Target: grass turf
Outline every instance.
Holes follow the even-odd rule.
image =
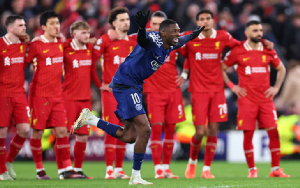
[[[242,163],[235,164],[224,162],[214,162],[211,171],[216,177],[216,179],[200,179],[202,168],[202,161],[199,162],[196,177],[195,179],[186,179],[184,176],[184,172],[186,167],[187,161],[173,161],[170,167],[174,174],[179,175],[181,179],[154,179],[154,171],[153,162],[147,161],[142,164],[142,177],[147,180],[154,183],[153,187],[184,188],[223,187],[267,187],[271,188],[284,187],[284,188],[291,187],[293,188],[300,187],[300,175],[299,173],[300,161],[282,161],[281,165],[284,169],[285,173],[291,175],[291,178],[269,178],[270,164],[264,163],[257,163],[259,179],[250,179],[246,178],[247,174],[247,165]],[[0,181],[0,187],[4,188],[11,187],[29,187],[33,188],[40,187],[45,187],[49,188],[54,187],[62,187],[87,188],[91,187],[96,188],[96,187],[109,188],[109,187],[118,188],[128,187],[128,180],[105,180],[105,162],[85,162],[83,166],[84,173],[95,178],[92,180],[58,180],[56,163],[52,162],[45,162],[44,166],[48,175],[50,176],[51,180],[36,180],[35,175],[35,167],[33,162],[14,162],[13,166],[17,174],[17,181]],[[124,162],[124,171],[129,175],[131,175],[132,162]]]

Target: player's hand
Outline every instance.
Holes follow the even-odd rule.
[[[239,97],[244,97],[248,94],[247,93],[246,89],[243,88],[237,85],[236,85],[232,88],[232,92],[234,93]]]
[[[199,36],[200,33],[204,30],[205,26],[201,27],[202,26],[198,26],[190,35],[191,35],[191,40],[192,40]]]
[[[138,11],[134,17],[135,22],[137,23],[140,29],[144,29],[146,26],[149,19],[150,11],[148,10],[146,15],[145,16],[142,10],[139,11],[139,13]]]
[[[185,79],[181,76],[177,75],[176,77],[176,81],[175,81],[177,85],[181,87],[184,83],[185,81]]]
[[[27,34],[26,34],[20,38],[22,42],[22,43],[26,43],[30,42],[30,36]]]
[[[97,41],[97,40],[94,36],[93,38],[89,38],[88,42],[92,44],[92,45],[96,45]]]
[[[270,98],[272,101],[274,97],[279,91],[279,88],[275,87],[270,87],[266,92],[265,90],[266,98]]]
[[[113,41],[119,40],[118,39],[119,37],[117,32],[113,29],[109,29],[107,35],[108,33],[109,38]]]
[[[273,50],[274,48],[274,43],[270,41],[265,39],[264,42],[265,47],[269,50]]]
[[[109,88],[109,84],[102,84],[102,87],[101,85],[100,90],[109,91],[107,92],[112,92],[112,88]]]

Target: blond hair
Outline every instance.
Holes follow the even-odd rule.
[[[77,21],[73,23],[70,27],[70,32],[72,36],[74,34],[72,33],[76,30],[89,30],[90,28],[90,26],[87,22],[83,21]]]

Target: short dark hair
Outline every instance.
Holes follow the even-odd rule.
[[[261,24],[261,22],[256,20],[251,20],[253,21],[249,21],[246,25],[246,29],[247,28],[252,25],[257,25]]]
[[[162,11],[158,11],[154,12],[151,16],[151,20],[153,17],[158,17],[167,19],[167,15]]]
[[[210,14],[213,19],[214,17],[213,12],[207,9],[205,9],[201,10],[201,11],[197,13],[196,18],[197,22],[199,20],[199,16],[202,14],[206,14],[204,13],[209,14]]]
[[[117,15],[121,14],[126,13],[129,15],[129,10],[125,7],[117,7],[113,9],[110,11],[108,18],[110,19],[108,19],[110,24],[112,25],[112,22],[116,20],[117,16]]]
[[[58,18],[59,20],[59,15],[54,11],[47,11],[43,12],[40,16],[40,26],[44,25],[45,27],[46,25],[46,24],[48,20],[48,19],[53,18]]]
[[[5,22],[5,26],[8,27],[8,25],[13,24],[16,20],[21,19],[19,20],[23,19],[23,17],[19,15],[11,15],[9,16],[8,16]]]
[[[171,19],[167,19],[162,22],[161,23],[159,29],[160,32],[165,28],[173,24],[177,24],[177,22]]]

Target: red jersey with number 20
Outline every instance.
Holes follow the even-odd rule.
[[[224,87],[224,83],[222,74],[221,63],[222,53],[225,47],[232,48],[241,43],[233,38],[230,34],[225,31],[221,30],[213,30],[212,35],[207,39],[202,33],[195,39],[187,43],[185,47],[188,59],[184,65],[184,69],[190,69],[190,73],[189,92],[212,92],[221,91]]]
[[[223,61],[229,67],[237,63],[237,71],[239,78],[239,86],[247,90],[247,96],[239,98],[239,103],[242,104],[254,104],[269,102],[272,100],[266,97],[265,91],[270,87],[270,69],[269,64],[276,68],[280,63],[281,61],[276,54],[275,50],[268,50],[263,47],[262,43],[259,43],[259,46],[257,50],[253,50],[250,46],[247,41],[236,47],[227,53]]]

